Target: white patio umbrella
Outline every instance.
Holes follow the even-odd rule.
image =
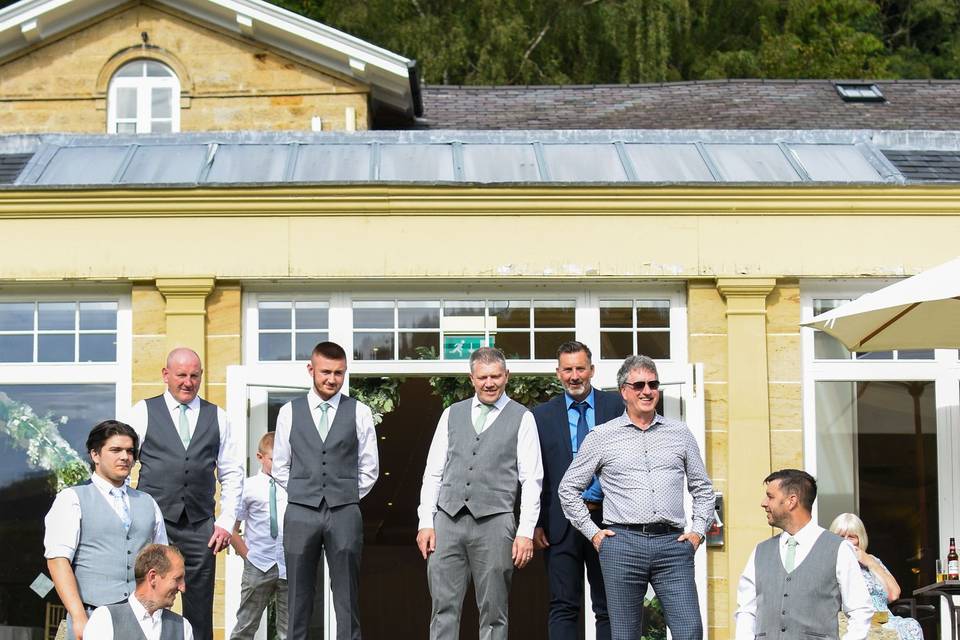
[[[861,297],[815,317],[802,325],[819,329],[836,338],[851,351],[862,352],[876,351],[945,348],[960,348],[960,257],[939,266]]]

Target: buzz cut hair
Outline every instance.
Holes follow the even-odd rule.
[[[472,375],[477,363],[492,364],[499,364],[506,370],[506,357],[501,349],[494,347],[480,347],[472,352],[469,359],[469,367]]]

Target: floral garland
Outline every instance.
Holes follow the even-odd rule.
[[[21,449],[26,453],[28,465],[32,468],[51,472],[50,480],[51,488],[56,491],[81,483],[91,477],[88,465],[59,433],[58,426],[69,421],[65,415],[57,419],[50,413],[40,417],[29,405],[14,400],[4,393],[0,393],[0,432],[8,436],[16,447]]]

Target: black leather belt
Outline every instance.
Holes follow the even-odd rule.
[[[633,524],[611,523],[609,526],[616,528],[621,528],[642,533],[653,534],[664,534],[683,533],[683,529],[668,523],[661,522],[655,523]]]

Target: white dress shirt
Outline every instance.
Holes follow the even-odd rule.
[[[526,410],[521,420],[517,441],[517,462],[518,476],[521,487],[520,509],[517,536],[532,538],[540,512],[540,499],[543,471],[537,426],[533,414]],[[448,425],[450,408],[448,407],[441,415],[428,453],[418,509],[419,529],[433,528],[449,443]],[[504,392],[491,408],[481,433],[492,426],[509,400]],[[471,422],[475,421],[479,414],[481,405],[479,398],[475,394],[471,401]]]
[[[220,484],[220,516],[215,520],[215,525],[231,532],[236,520],[243,486],[245,462],[229,424],[225,411],[217,406],[217,419],[219,430],[219,449],[216,462],[218,479]],[[146,439],[148,422],[146,402],[141,400],[131,410],[125,421],[139,434],[141,447]],[[187,405],[187,417],[191,438],[195,432],[200,412],[200,399],[196,396],[193,401]],[[180,403],[166,390],[163,395],[174,426],[178,428],[180,416]]]
[[[377,480],[379,472],[379,463],[376,432],[370,407],[357,400],[355,414],[356,431],[358,442],[358,475],[359,495],[361,499],[367,495]],[[286,488],[289,476],[291,459],[290,434],[292,423],[292,403],[288,402],[281,407],[277,418],[273,457],[273,476],[282,487]],[[323,400],[313,387],[307,392],[307,400],[316,429],[322,415],[321,404],[326,401],[329,405],[327,412],[328,427],[332,428],[343,393],[339,392],[328,400]]]
[[[49,558],[63,557],[72,562],[79,542],[82,515],[79,497],[73,487],[65,489],[58,493],[51,508],[45,517],[44,556]],[[115,488],[109,481],[94,473],[91,478],[92,484],[97,488],[113,511],[122,519],[122,515],[110,491]],[[153,504],[155,516],[153,543],[168,544],[163,517],[157,504],[148,494],[144,494]],[[121,488],[128,513],[131,513],[126,483]]]
[[[836,564],[836,576],[840,590],[843,610],[849,617],[847,631],[842,640],[863,640],[867,636],[874,611],[873,604],[853,548],[849,542],[844,541],[839,548]],[[755,558],[756,548],[751,553],[738,585],[735,640],[754,640],[757,605]],[[797,543],[795,550],[795,568],[800,566],[824,530],[811,520],[793,536]],[[779,547],[781,562],[785,560],[789,535],[785,532],[779,536]]]
[[[107,607],[103,606],[97,608],[90,616],[83,632],[83,636],[92,640],[128,640],[124,638],[114,638],[112,617]],[[130,595],[127,601],[132,610],[147,640],[159,640],[162,630],[162,615],[163,609],[156,610],[152,615],[147,613],[145,608],[136,597],[135,593]],[[184,640],[193,640],[193,632],[189,622],[183,617],[184,635]]]
[[[243,496],[237,519],[244,522],[243,537],[248,549],[247,560],[264,573],[277,564],[280,578],[286,580],[286,570],[283,547],[283,523],[287,502],[286,491],[277,482],[276,489],[278,535],[275,539],[271,537],[270,526],[270,506],[269,501],[271,477],[262,471],[248,478],[244,484]]]

